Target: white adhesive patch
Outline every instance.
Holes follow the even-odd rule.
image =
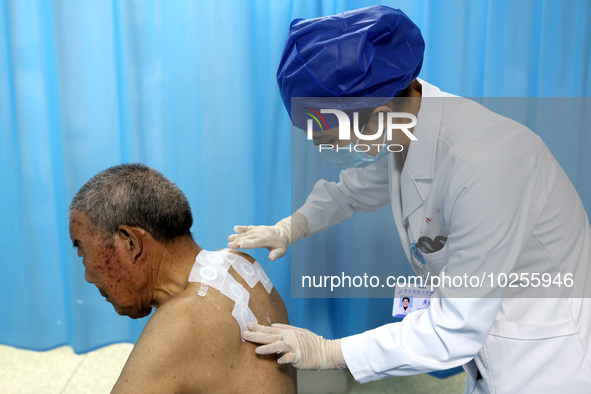
[[[202,278],[207,281],[211,281],[215,280],[218,276],[218,275],[215,269],[207,266],[204,267],[203,266],[199,272]]]
[[[234,284],[233,283],[230,287],[230,289],[233,295],[237,298],[242,299],[243,297],[242,291],[239,289],[238,285]]]
[[[258,278],[255,274],[251,264],[247,261],[239,262],[241,261],[237,261],[232,264],[232,266],[244,280],[245,280],[249,287],[253,288],[259,282]]]
[[[255,274],[267,292],[268,293],[270,294],[272,290],[273,286],[271,282],[261,265],[256,261],[253,264]]]
[[[248,306],[249,299],[250,297],[250,293],[230,275],[227,275],[226,279],[221,288],[220,292],[237,303],[239,302],[244,303]]]
[[[269,295],[271,293],[273,286],[270,280],[259,263],[255,260],[253,264],[241,256],[231,253],[226,250],[222,252],[226,254],[231,262],[231,265],[241,277],[245,280],[249,287],[254,288],[259,281],[261,283]]]
[[[206,294],[208,289],[208,285],[202,283],[202,284],[199,291],[198,290],[198,295],[202,297],[204,297]]]
[[[209,254],[208,257],[209,262],[212,264],[223,264],[224,260],[222,256],[214,254]]]
[[[196,262],[191,271],[189,278],[189,282],[200,282],[202,285],[198,293],[199,295],[204,296],[207,292],[209,286],[219,290],[222,286],[228,274],[228,270],[222,265],[201,265],[200,262]]]
[[[243,331],[247,330],[247,324],[249,321],[254,322],[258,322],[256,318],[250,309],[250,308],[246,307],[242,304],[236,303],[232,312],[232,316],[236,319],[240,327],[240,330]]]
[[[201,296],[205,296],[209,287],[219,290],[222,294],[234,301],[234,307],[232,311],[232,315],[238,323],[241,331],[247,330],[246,326],[249,321],[259,323],[248,305],[250,294],[235,278],[227,273],[231,265],[252,289],[259,281],[263,285],[266,291],[270,294],[273,287],[271,282],[258,262],[251,263],[243,257],[233,253],[229,253],[228,250],[213,252],[202,250],[197,256],[195,263],[189,276],[189,282],[201,282],[201,287],[198,293]]]

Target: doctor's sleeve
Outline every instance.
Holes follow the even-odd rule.
[[[339,183],[323,180],[318,180],[303,206],[296,211],[307,218],[310,228],[310,235],[318,233],[349,218],[356,212],[373,212],[390,202],[388,156],[364,168],[353,168],[341,171]]]
[[[476,158],[463,163],[455,156],[440,167],[446,187],[443,194],[442,209],[449,233],[446,248],[448,263],[444,270],[447,276],[477,275],[480,279],[485,272],[508,273],[512,270],[534,229],[548,194],[548,177],[539,177],[546,164],[534,163],[521,157],[507,156],[486,159]],[[348,367],[357,381],[365,382],[390,376],[399,376],[430,372],[459,366],[472,360],[482,349],[500,308],[504,289],[485,285],[481,288],[440,288],[435,293],[429,308],[409,314],[402,322],[389,324],[364,333],[341,339],[341,346]]]

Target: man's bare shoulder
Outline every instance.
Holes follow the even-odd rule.
[[[170,299],[158,308],[147,324],[133,350],[115,387],[121,386],[126,388],[123,392],[139,390],[152,385],[159,388],[156,392],[182,391],[197,387],[204,389],[214,384],[221,378],[220,374],[232,353],[236,353],[241,343],[239,330],[231,315],[231,306],[223,299],[210,291],[205,298],[197,294],[200,284],[189,284],[186,290]]]
[[[219,336],[224,336],[218,340],[226,342],[235,333],[236,340],[241,344],[240,335],[240,331],[236,321],[231,315],[234,305],[234,301],[223,295],[217,290],[210,287],[207,291],[206,295],[201,297],[198,293],[202,283],[195,282],[188,284],[187,288],[164,305],[163,304],[161,320],[174,320],[182,317],[183,323],[186,327],[186,334],[190,334],[196,337],[209,337],[209,333],[216,332]],[[237,330],[229,330],[234,327]],[[198,330],[198,335],[194,332]]]
[[[239,327],[231,314],[234,302],[214,289],[209,288],[205,297],[198,295],[201,283],[189,283],[184,291],[171,299],[154,313],[154,332],[146,335],[153,335],[157,337],[166,336],[169,345],[176,347],[178,352],[189,352],[194,355],[206,355],[219,349],[218,345],[222,345],[226,348],[235,348],[241,344]],[[218,353],[215,358],[216,362],[224,362]]]

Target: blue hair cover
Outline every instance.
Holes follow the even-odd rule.
[[[368,108],[378,106],[399,94],[419,73],[423,62],[424,43],[420,30],[402,11],[385,6],[374,6],[346,12],[337,15],[310,19],[296,19],[291,23],[277,73],[277,80],[282,98],[295,126],[299,124],[292,116],[291,99],[295,97],[324,97],[339,98],[350,97],[383,99],[355,105]],[[343,103],[342,110],[354,109]],[[355,101],[345,100],[347,104]]]

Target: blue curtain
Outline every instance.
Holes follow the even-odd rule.
[[[83,280],[83,268],[69,241],[67,207],[74,194],[92,175],[109,166],[124,162],[143,162],[163,172],[187,194],[195,214],[194,239],[207,250],[223,248],[234,224],[271,224],[291,213],[290,123],[278,93],[274,77],[289,23],[296,17],[309,18],[376,4],[369,1],[232,1],[0,0],[0,300],[0,343],[39,351],[69,343],[79,354],[114,342],[135,341],[147,321],[117,316],[93,286]],[[585,0],[545,1],[426,0],[381,2],[404,11],[421,27],[427,45],[422,78],[458,95],[479,97],[582,97],[591,93],[591,3]],[[286,302],[292,322],[332,338],[360,332],[390,320],[391,299],[291,299],[289,261],[268,262],[266,250],[251,253],[261,262]],[[556,144],[553,151],[573,180],[589,210],[591,206],[591,184],[586,175],[591,169],[591,158],[584,152],[591,147],[590,137],[579,131],[570,143]],[[389,230],[395,231],[391,214],[382,212]]]

